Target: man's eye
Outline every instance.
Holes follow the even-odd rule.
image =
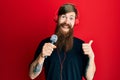
[[[64,15],[62,15],[61,18],[66,18],[66,16]]]
[[[71,16],[70,20],[74,20],[73,16],[72,18]]]

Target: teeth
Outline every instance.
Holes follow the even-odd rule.
[[[68,26],[64,26],[64,28],[68,28]]]

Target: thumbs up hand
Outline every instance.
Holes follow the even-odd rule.
[[[89,43],[84,43],[82,44],[82,48],[84,52],[84,54],[88,55],[90,59],[91,58],[94,58],[94,53],[91,46],[93,42],[93,40],[90,40]]]

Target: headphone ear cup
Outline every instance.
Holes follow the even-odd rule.
[[[54,20],[57,24],[58,17],[59,16],[55,15]]]
[[[79,23],[79,19],[76,19],[75,21],[75,25],[78,25]]]

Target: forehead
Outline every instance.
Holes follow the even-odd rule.
[[[71,16],[75,17],[76,16],[75,12],[69,12],[65,14],[62,15]]]

